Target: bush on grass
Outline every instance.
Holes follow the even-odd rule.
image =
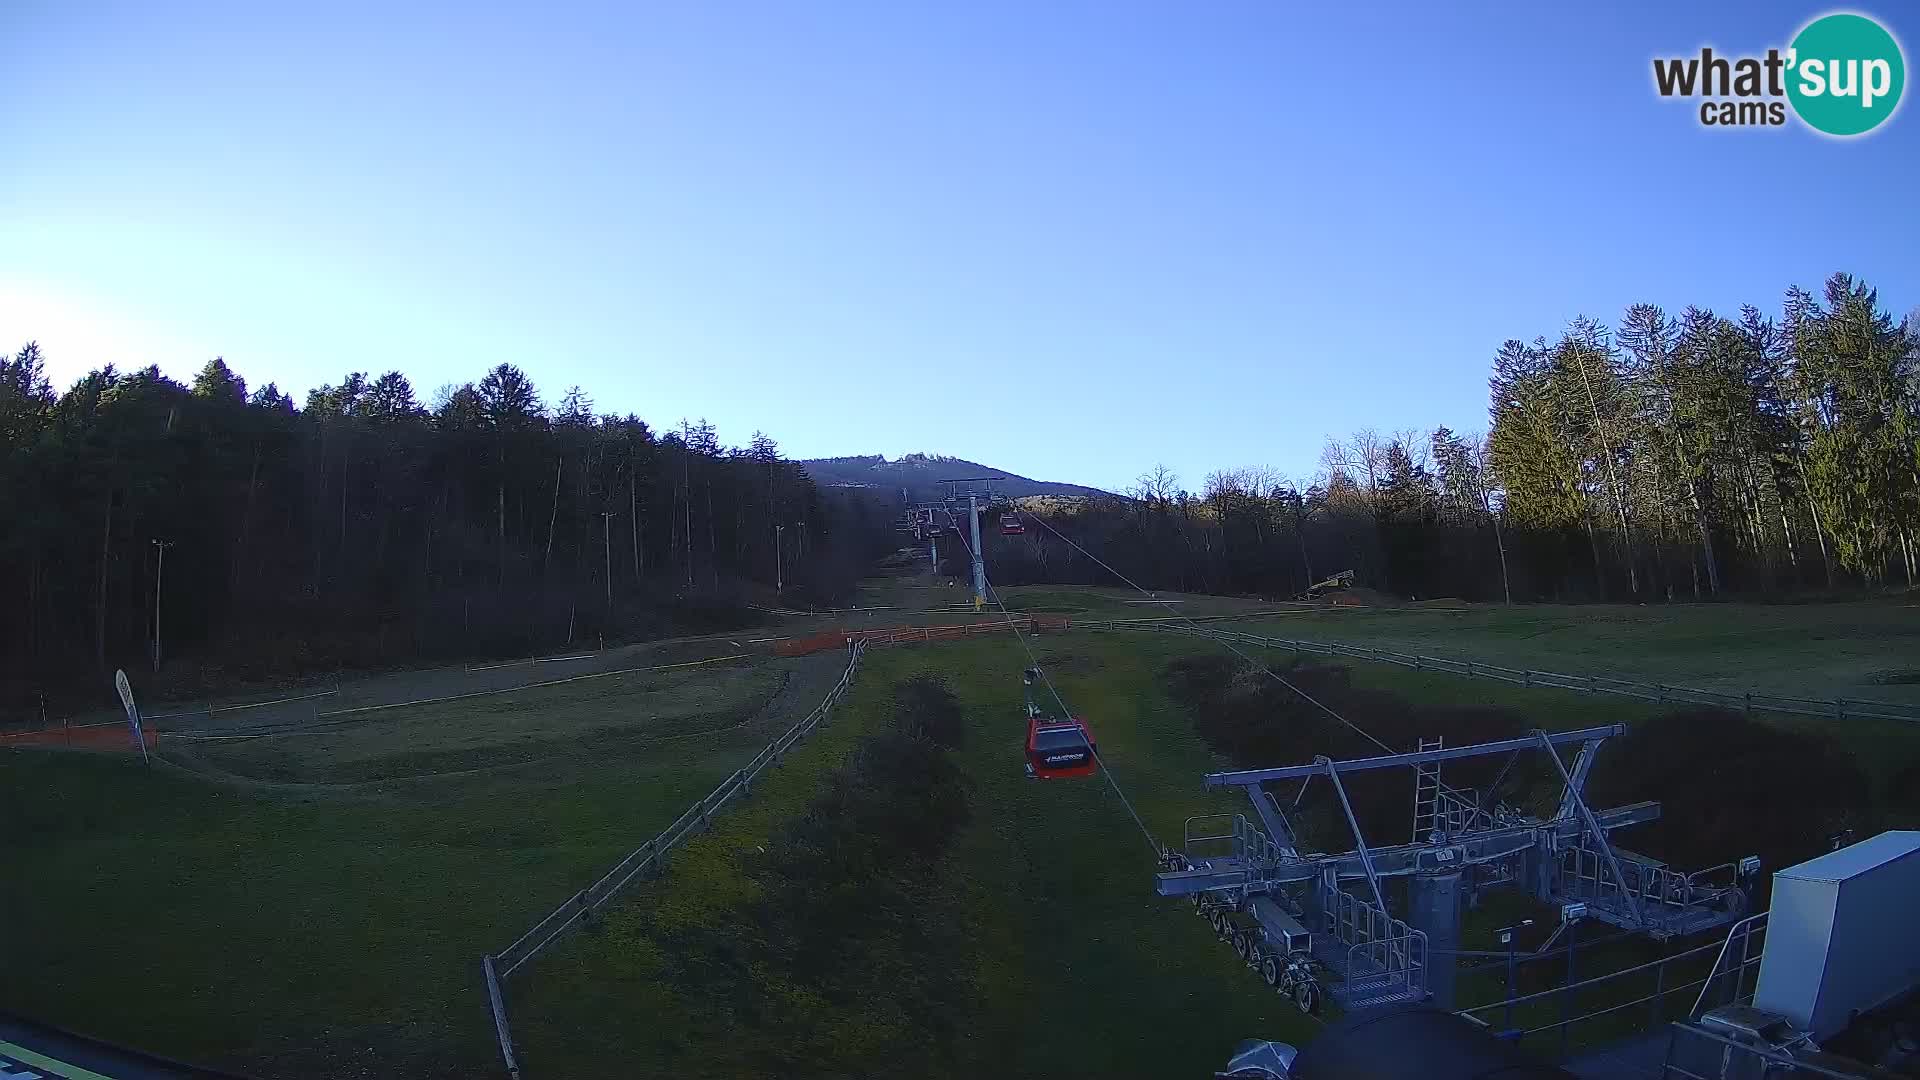
[[[718,1040],[702,1040],[706,1068],[759,1075],[813,1076],[879,1075],[912,1060],[934,1075],[951,1059],[973,999],[969,938],[962,906],[937,868],[969,816],[967,780],[948,752],[960,743],[963,718],[958,701],[941,681],[924,677],[902,681],[895,689],[892,724],[866,739],[828,779],[807,810],[780,830],[751,865],[752,899],[703,928],[663,935],[667,972],[690,1012],[727,1026]]]

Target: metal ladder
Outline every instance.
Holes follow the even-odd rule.
[[[1412,842],[1422,843],[1439,825],[1441,786],[1440,779],[1440,762],[1435,761],[1415,765]],[[1429,738],[1419,738],[1418,749],[1422,752],[1443,749],[1444,737]]]

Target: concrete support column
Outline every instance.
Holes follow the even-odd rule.
[[[1468,891],[1463,870],[1456,869],[1416,875],[1409,878],[1409,925],[1428,936],[1427,987],[1436,1006],[1447,1009],[1454,1008],[1455,973],[1460,945],[1462,921]]]

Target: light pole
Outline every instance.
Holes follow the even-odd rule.
[[[1565,988],[1562,993],[1560,1036],[1560,1055],[1562,1059],[1566,1058],[1571,1019],[1572,997],[1575,978],[1575,951],[1579,921],[1587,914],[1587,905],[1583,902],[1562,904],[1562,920],[1566,927],[1568,958]]]
[[[1514,1028],[1513,1000],[1516,995],[1516,967],[1514,937],[1514,930],[1533,925],[1533,919],[1525,919],[1520,922],[1497,931],[1499,942],[1506,946],[1507,958],[1507,972],[1506,1033],[1510,1038]]]
[[[783,593],[783,573],[781,539],[786,526],[782,524],[775,524],[776,552],[776,595]]]
[[[152,663],[153,671],[158,673],[161,661],[161,589],[164,567],[164,553],[167,548],[174,546],[174,542],[157,539],[150,540],[158,551],[154,592]]]

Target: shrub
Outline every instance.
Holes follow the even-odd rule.
[[[1587,792],[1596,806],[1657,799],[1662,805],[1662,818],[1621,836],[1624,844],[1689,871],[1757,853],[1769,873],[1830,850],[1830,838],[1850,827],[1867,836],[1872,819],[1870,785],[1852,757],[1829,737],[1784,730],[1730,711],[1703,708],[1680,711],[1634,726],[1627,736],[1608,742],[1594,768]]]
[[[1199,734],[1211,747],[1242,768],[1308,764],[1321,754],[1336,758],[1372,756],[1386,751],[1353,728],[1363,729],[1395,752],[1415,749],[1421,737],[1444,736],[1451,746],[1514,737],[1527,731],[1525,719],[1512,710],[1480,706],[1422,706],[1385,692],[1355,688],[1345,666],[1297,663],[1275,669],[1286,681],[1348,720],[1349,726],[1252,665],[1231,657],[1204,656],[1176,660],[1164,673],[1171,694],[1186,705]],[[1408,768],[1347,774],[1341,779],[1369,844],[1406,842],[1411,833],[1413,776]],[[1541,774],[1541,763],[1526,763],[1502,777],[1504,759],[1484,758],[1447,763],[1443,779],[1454,789],[1482,788],[1502,778],[1501,793],[1512,799]],[[1351,831],[1329,785],[1315,780],[1306,801],[1322,820],[1312,837],[1337,851],[1352,846]],[[1294,784],[1274,792],[1284,805],[1293,802]]]
[[[947,751],[959,742],[964,716],[952,692],[936,678],[920,677],[896,685],[891,725],[867,738],[829,778],[804,813],[781,828],[749,870],[755,886],[740,910],[717,916],[709,927],[676,932],[663,944],[668,974],[690,999],[695,1015],[722,1019],[731,1028],[702,1043],[725,1046],[732,1056],[719,1071],[781,1076],[886,1074],[908,1060],[934,1065],[956,1044],[972,999],[968,936],[963,908],[942,882],[937,867],[969,816],[967,780]]]

